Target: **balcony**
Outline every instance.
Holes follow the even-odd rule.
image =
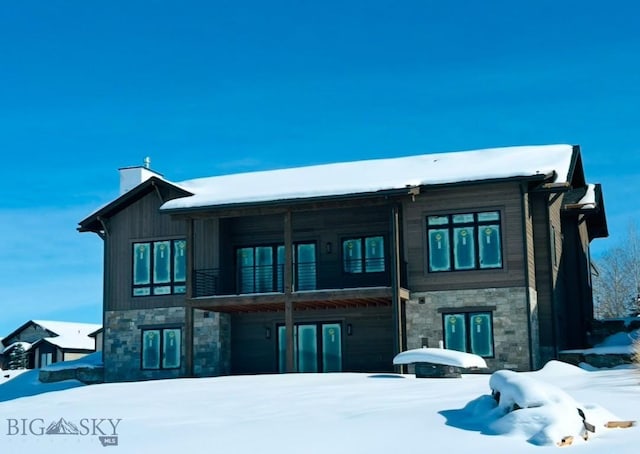
[[[391,287],[391,277],[388,264],[384,259],[368,259],[351,262],[309,262],[293,264],[292,288],[293,292],[313,292],[327,290],[386,287]],[[235,271],[221,268],[213,269],[201,269],[193,271],[192,292],[194,298],[237,295],[252,295],[261,294],[284,293],[284,264],[272,265],[248,266],[239,268]]]

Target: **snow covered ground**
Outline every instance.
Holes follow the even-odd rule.
[[[0,402],[0,452],[63,453],[217,452],[234,453],[384,453],[404,451],[462,453],[539,453],[551,448],[539,447],[545,440],[534,435],[553,421],[567,422],[567,430],[574,430],[579,405],[597,425],[595,436],[586,442],[579,438],[567,449],[593,453],[612,452],[624,454],[636,453],[640,444],[640,428],[608,429],[602,427],[601,417],[631,420],[640,419],[640,374],[634,368],[587,371],[563,363],[551,362],[541,371],[517,375],[515,387],[505,391],[504,383],[496,384],[515,401],[521,398],[519,385],[531,391],[528,395],[548,392],[549,400],[540,402],[543,406],[506,412],[491,396],[490,375],[465,375],[460,379],[417,379],[411,375],[339,373],[244,376],[171,380],[86,386]],[[8,384],[0,385],[0,399]],[[43,433],[49,428],[54,434]]]

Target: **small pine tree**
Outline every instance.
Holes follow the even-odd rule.
[[[27,365],[27,355],[25,350],[22,344],[18,343],[11,351],[9,358],[9,369],[12,370],[22,369],[26,369]]]

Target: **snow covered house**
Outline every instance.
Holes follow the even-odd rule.
[[[359,371],[393,371],[393,356],[401,350],[443,344],[447,348],[475,353],[485,358],[490,369],[535,370],[562,349],[584,347],[592,319],[589,242],[608,235],[601,187],[586,182],[579,146],[547,145],[442,153],[217,176],[173,183],[146,166],[120,169],[121,195],[80,222],[80,232],[96,232],[104,241],[104,317],[103,350],[106,381],[248,373]]]
[[[100,325],[96,324],[40,320],[30,320],[9,334],[0,341],[2,347],[0,357],[2,368],[7,368],[11,352],[18,344],[22,345],[27,355],[27,368],[39,368],[53,363],[77,359],[95,351],[95,340],[88,335],[99,329]]]

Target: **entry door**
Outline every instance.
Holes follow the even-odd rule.
[[[337,323],[328,323],[318,322],[314,323],[297,324],[294,328],[294,367],[299,372],[340,372],[342,368],[341,335],[341,325]],[[286,327],[282,325],[278,327],[278,357],[279,369],[281,373],[286,371]]]

